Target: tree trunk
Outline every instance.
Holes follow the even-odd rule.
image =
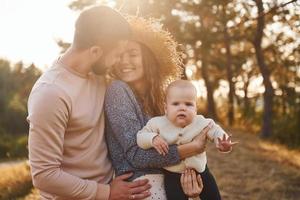
[[[272,113],[273,99],[274,93],[270,78],[270,71],[266,65],[265,62],[261,45],[263,34],[264,26],[265,24],[263,12],[264,13],[263,3],[262,0],[255,0],[258,10],[257,27],[254,41],[255,53],[258,65],[263,77],[263,83],[265,88],[264,97],[264,106],[263,121],[263,125],[261,135],[262,138],[267,138],[271,136],[272,134],[272,121],[273,111]]]
[[[227,63],[226,69],[227,73],[227,77],[229,84],[228,104],[228,123],[230,126],[233,125],[234,121],[234,97],[235,91],[234,84],[232,80],[233,75],[232,68],[232,57],[230,47],[230,39],[227,28],[226,23],[224,25],[224,39],[226,51]],[[224,11],[225,13],[225,8]]]
[[[248,87],[250,82],[249,79],[246,81],[245,80],[244,87],[244,116],[248,117],[249,116],[250,104],[248,96]]]
[[[208,113],[208,117],[210,117],[217,121],[218,121],[218,119],[215,108],[215,104],[213,96],[213,88],[209,80],[207,69],[207,65],[205,60],[202,60],[202,65],[201,70],[204,81],[206,86],[207,91],[207,95]]]
[[[287,98],[286,99],[287,95],[286,93],[285,87],[281,87],[280,89],[282,90],[281,101],[282,106],[281,104],[282,108],[282,115],[286,115],[287,114],[287,110],[286,106]]]

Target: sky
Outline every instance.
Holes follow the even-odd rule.
[[[78,13],[68,8],[69,0],[0,0],[0,58],[7,59],[14,63],[22,60],[25,64],[33,63],[38,67],[43,70],[50,66],[52,62],[56,59],[59,54],[60,50],[55,41],[58,39],[62,39],[67,42],[71,42],[73,37],[74,25]]]

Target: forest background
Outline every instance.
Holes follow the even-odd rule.
[[[191,80],[198,89],[198,112],[217,121],[230,132],[234,134],[232,139],[240,142],[232,153],[226,156],[215,153],[210,145],[207,150],[209,166],[217,180],[223,199],[243,200],[248,199],[258,200],[262,199],[269,200],[298,199],[300,194],[300,56],[300,0],[136,0],[70,0],[69,9],[76,13],[91,5],[106,4],[116,8],[125,14],[137,15],[147,18],[152,17],[160,19],[166,29],[172,33],[180,45],[179,50],[183,52],[183,78]],[[28,153],[27,144],[28,139],[27,102],[30,91],[34,83],[44,71],[36,63],[26,64],[22,60],[16,63],[2,57],[0,61],[0,174],[0,199],[39,199],[38,192],[32,185],[29,167],[26,161]],[[58,39],[57,44],[63,53],[70,44],[62,39]]]
[[[91,5],[114,3],[113,6],[123,13],[142,16],[146,18],[152,17],[160,19],[164,25],[174,36],[180,44],[180,50],[184,52],[184,78],[192,80],[197,87],[199,95],[199,112],[218,121],[226,127],[233,127],[248,131],[264,139],[283,144],[291,148],[300,148],[300,2],[296,0],[285,1],[281,0],[255,0],[251,1],[241,0],[228,0],[224,1],[214,0],[132,0],[128,1],[120,0],[113,1],[109,0],[100,1],[92,0],[78,0],[70,2],[69,8],[78,12]],[[32,85],[43,72],[33,63],[27,66],[21,61],[17,63],[12,63],[8,60],[0,59],[0,159],[6,159],[27,156],[27,145],[28,125],[26,121],[27,111],[27,101]],[[59,39],[57,43],[63,51],[67,48],[69,44]]]

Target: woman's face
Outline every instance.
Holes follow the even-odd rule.
[[[141,47],[139,43],[133,41],[129,41],[128,43],[125,51],[121,56],[119,64],[116,65],[115,70],[115,71],[117,75],[121,80],[134,86],[135,84],[139,84],[143,83],[144,79],[144,70],[142,60],[142,54]]]

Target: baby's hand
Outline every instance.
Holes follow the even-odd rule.
[[[233,146],[239,142],[231,142],[231,134],[226,140],[226,136],[227,135],[223,134],[223,138],[221,139],[222,138],[217,138],[218,140],[218,144],[216,146],[220,152],[229,152],[231,151]]]
[[[156,149],[158,153],[163,155],[165,156],[168,152],[169,148],[167,142],[162,138],[158,135],[154,137],[152,143],[154,148]]]

